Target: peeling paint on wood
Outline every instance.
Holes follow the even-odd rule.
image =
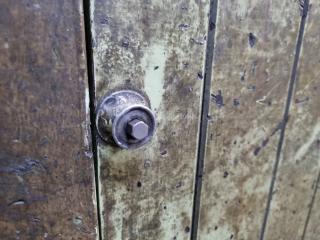
[[[142,60],[142,69],[145,69],[144,84],[144,89],[147,95],[152,96],[150,99],[151,103],[151,107],[155,112],[159,109],[165,89],[164,88],[165,67],[166,61],[166,47],[164,43],[164,46],[160,45],[152,45],[145,50],[144,56]]]
[[[319,187],[318,177],[320,169],[320,79],[320,59],[319,54],[315,54],[316,49],[320,49],[320,30],[318,24],[320,20],[320,5],[318,1],[311,1],[302,48],[302,52],[298,72],[297,83],[290,112],[290,116],[287,127],[284,147],[277,178],[265,239],[269,240],[288,239],[314,240],[319,239],[320,234],[319,221],[320,213],[319,209],[320,199],[319,194],[316,189]]]
[[[149,96],[152,108],[156,112],[158,124],[156,134],[151,143],[141,149],[133,150],[121,150],[112,146],[106,146],[99,138],[98,149],[99,178],[101,186],[101,206],[103,239],[142,239],[188,239],[190,234],[193,200],[194,175],[195,171],[199,120],[203,79],[199,75],[203,76],[204,58],[209,7],[209,1],[171,0],[142,1],[110,0],[92,0],[92,24],[95,83],[97,102],[107,93],[115,89],[122,88],[134,89],[145,92]]]
[[[214,52],[213,75],[211,93],[215,97],[210,106],[207,143],[203,180],[198,240],[210,240],[214,239],[225,240],[233,239],[240,240],[259,239],[259,235],[265,210],[273,166],[276,158],[276,151],[279,138],[279,129],[283,126],[282,119],[298,33],[300,20],[299,4],[291,0],[279,1],[263,1],[253,0],[234,1],[228,0],[218,2],[218,14],[216,30],[216,44]]]
[[[96,239],[96,210],[93,203],[94,197],[93,161],[90,156],[90,143],[88,103],[85,99],[87,85],[82,8],[81,1],[46,0],[42,1],[22,0],[11,0],[9,1],[0,1],[0,162],[0,238],[5,240],[18,239],[34,240],[43,239]]]

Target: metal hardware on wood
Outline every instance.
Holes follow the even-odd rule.
[[[134,139],[141,140],[147,137],[148,136],[149,126],[143,121],[136,119],[129,122],[127,128],[127,132],[130,136],[134,138]]]
[[[155,132],[155,117],[150,108],[150,104],[146,97],[139,93],[131,90],[122,90],[120,91],[114,92],[104,98],[97,109],[96,122],[98,133],[103,140],[109,143],[114,142],[120,147],[125,149],[136,148],[140,147],[150,141]]]

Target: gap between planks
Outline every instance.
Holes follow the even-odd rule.
[[[208,118],[210,99],[210,92],[212,75],[213,59],[214,53],[215,35],[218,5],[218,0],[210,0],[210,6],[209,19],[207,41],[206,49],[204,82],[203,86],[202,95],[202,99],[201,114],[199,130],[198,148],[197,157],[197,162],[195,178],[194,195],[193,212],[192,219],[191,236],[191,240],[197,240],[198,226],[200,214],[201,193],[202,185],[202,180],[204,167],[204,163],[206,144],[207,132]]]
[[[94,163],[95,189],[97,211],[98,223],[98,238],[96,239],[102,240],[101,212],[100,192],[100,188],[98,172],[97,149],[95,120],[96,116],[95,111],[95,83],[93,66],[94,66],[93,58],[91,26],[90,5],[90,1],[86,0],[83,0],[83,6],[84,24],[86,48],[87,72],[88,77],[89,93],[90,122],[91,133],[92,137],[92,150]]]

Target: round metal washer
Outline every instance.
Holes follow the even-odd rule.
[[[120,90],[112,93],[106,96],[99,105],[96,115],[96,124],[98,133],[101,138],[108,143],[114,142],[120,147],[125,149],[132,148],[137,148],[149,142],[154,134],[155,130],[155,117],[150,108],[148,99],[140,93],[130,90]],[[139,120],[148,125],[148,136],[142,139],[136,139],[131,136],[128,131],[128,124],[134,120]]]
[[[154,134],[155,130],[155,118],[153,114],[150,109],[142,105],[135,105],[129,107],[125,109],[114,119],[112,127],[112,132],[113,138],[117,145],[121,147],[126,149],[131,148],[137,148],[145,144],[150,141]],[[147,137],[141,140],[134,139],[129,136],[126,129],[129,122],[136,119],[141,120],[149,126],[148,135]]]

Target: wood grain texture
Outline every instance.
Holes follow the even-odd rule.
[[[0,239],[10,240],[15,239],[33,240],[38,239],[96,239],[96,212],[94,204],[94,186],[93,163],[90,147],[90,135],[88,129],[88,118],[87,83],[82,10],[81,1],[46,0],[42,1],[22,0],[0,0],[0,160]]]
[[[101,206],[103,239],[123,240],[146,239],[188,239],[190,234],[193,200],[194,177],[196,165],[196,157],[204,62],[209,5],[209,1],[199,0],[194,1],[184,0],[129,1],[123,0],[92,0],[92,24],[96,93],[97,104],[104,95],[115,89],[124,88],[134,89],[145,92],[149,96],[152,108],[156,113],[158,124],[156,134],[151,143],[137,150],[124,150],[108,145],[98,140],[99,177],[101,186]]]
[[[258,239],[266,206],[272,172],[276,157],[277,148],[285,103],[294,55],[300,20],[299,2],[289,0],[281,1],[251,1],[247,0],[237,1],[227,0],[218,2],[218,13],[216,33],[216,44],[214,52],[213,75],[211,91],[212,100],[210,106],[206,153],[203,179],[198,240],[205,240],[219,239],[254,240]]]
[[[318,177],[320,169],[320,84],[319,76],[320,74],[320,58],[319,54],[315,54],[316,49],[320,49],[320,30],[318,24],[320,20],[320,5],[318,1],[311,1],[305,31],[300,61],[300,65],[298,69],[297,81],[286,132],[285,143],[277,177],[265,239],[271,240],[286,239],[297,239],[314,240],[319,239],[320,233],[319,221],[320,213],[320,198],[316,191],[319,186]],[[309,214],[312,214],[309,220]]]

